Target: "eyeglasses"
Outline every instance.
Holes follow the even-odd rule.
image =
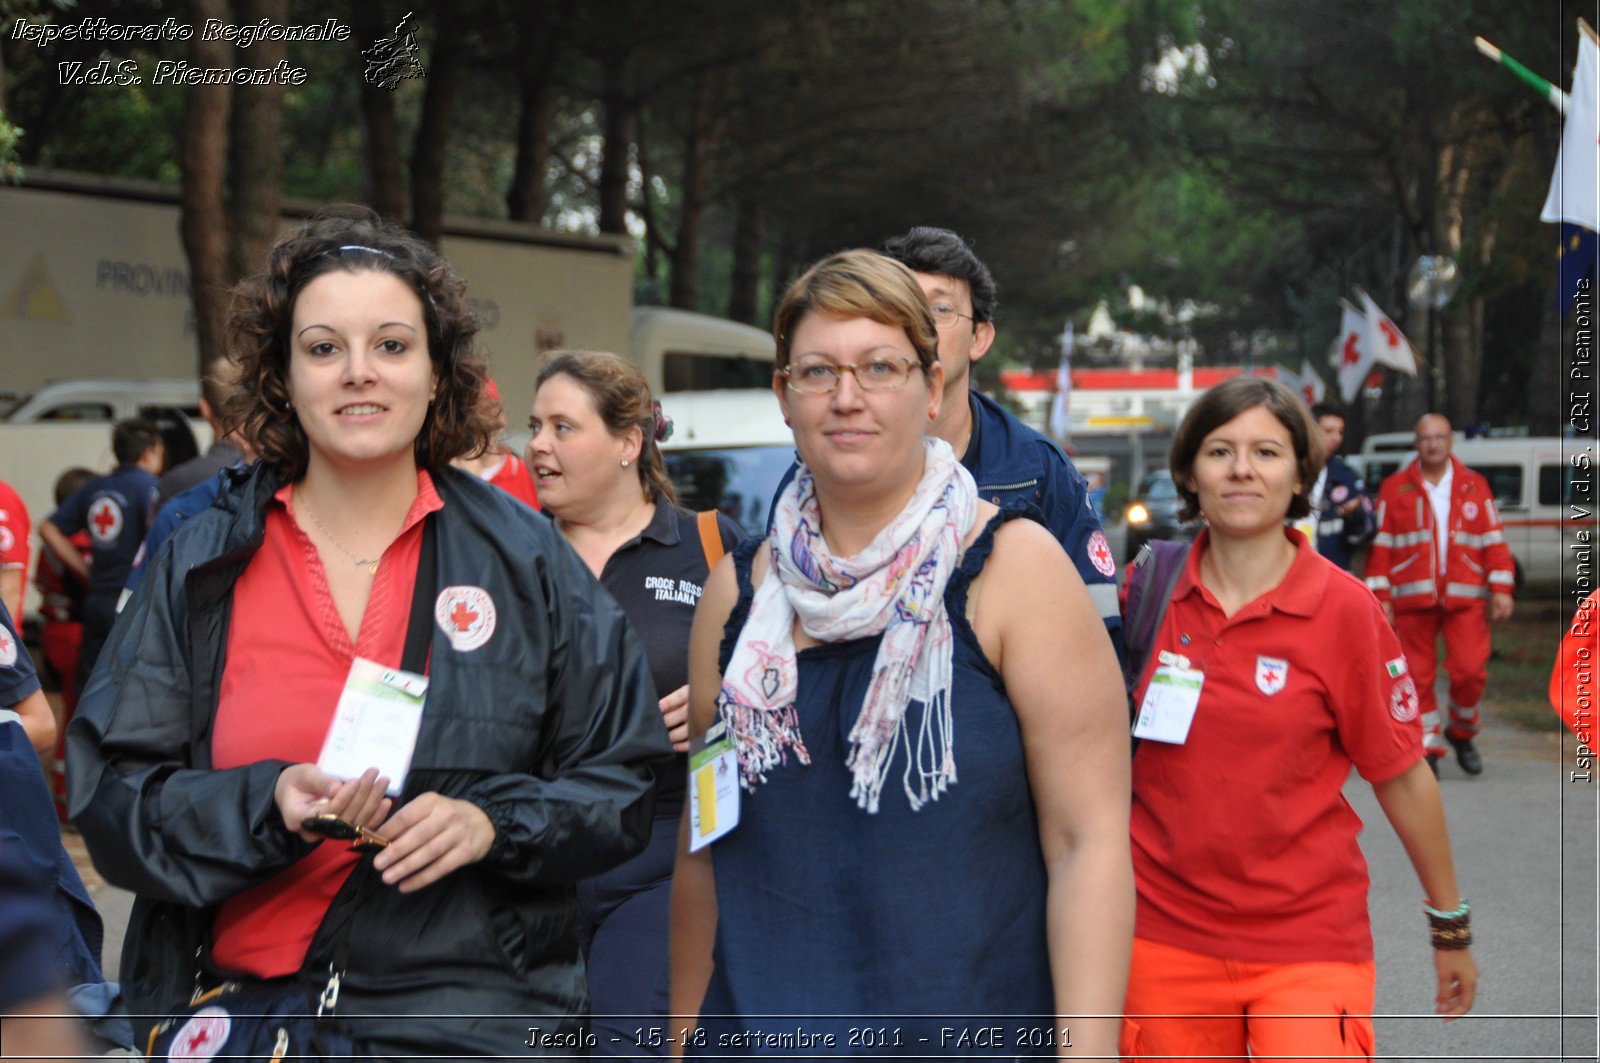
[[[964,318],[975,323],[976,319],[973,315],[963,314],[950,305],[942,303],[933,303],[930,308],[937,327],[946,327],[956,324],[960,319]]]
[[[302,829],[333,839],[352,842],[351,849],[358,852],[372,852],[380,850],[388,845],[388,841],[368,828],[351,823],[338,815],[324,813],[304,818],[301,822]]]
[[[779,370],[791,390],[810,395],[831,394],[837,391],[842,374],[848,372],[854,376],[858,386],[864,391],[880,391],[897,389],[905,385],[912,370],[923,368],[919,362],[901,358],[874,358],[857,365],[839,365],[823,360],[810,361]]]

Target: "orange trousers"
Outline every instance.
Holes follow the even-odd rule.
[[[1375,969],[1372,962],[1257,963],[1222,959],[1135,938],[1120,1048],[1123,1060],[1159,1059],[1170,1062],[1192,1060],[1297,1058],[1298,1063],[1374,1058],[1374,1036],[1371,1020],[1375,989]]]

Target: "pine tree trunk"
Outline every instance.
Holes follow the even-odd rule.
[[[560,22],[551,16],[548,4],[529,4],[519,11],[520,29],[518,68],[520,107],[516,135],[516,156],[515,169],[507,194],[508,216],[514,221],[541,222],[546,204],[546,171],[548,166],[552,103],[554,94],[553,73],[560,48]]]
[[[394,22],[387,17],[388,7],[377,0],[352,0],[351,11],[357,69],[361,76],[360,102],[363,124],[365,190],[370,205],[385,218],[400,220],[406,216],[407,201],[393,91],[368,82],[365,77],[366,61],[361,52],[374,42],[388,37],[394,29]]]
[[[225,324],[229,289],[231,285],[226,194],[226,166],[231,86],[225,85],[193,85],[186,89],[181,160],[180,231],[189,265],[197,347],[197,370],[202,373],[210,360],[226,351]],[[233,45],[223,41],[204,41],[197,33],[188,42],[188,60],[199,68],[233,66]],[[203,25],[205,19],[230,20],[226,0],[193,0],[193,17]]]
[[[283,84],[239,86],[233,94],[228,158],[231,195],[229,207],[232,226],[230,254],[234,279],[263,270],[268,251],[280,228],[283,172]],[[242,23],[257,24],[263,19],[274,26],[288,23],[288,0],[240,0],[239,13]],[[285,41],[260,40],[242,54],[240,59],[257,69],[269,69],[287,57]]]
[[[758,326],[762,256],[764,244],[764,224],[759,201],[752,196],[739,201],[736,215],[733,248],[734,255],[728,316],[733,320]]]
[[[432,5],[432,21],[435,33],[432,53],[426,63],[426,88],[412,156],[412,229],[437,247],[442,237],[444,208],[444,173],[448,157],[448,137],[460,73],[463,41],[461,20],[443,0]]]
[[[622,58],[614,57],[607,61],[601,100],[604,144],[598,184],[599,228],[602,233],[627,234],[628,191],[635,105],[622,86]]]

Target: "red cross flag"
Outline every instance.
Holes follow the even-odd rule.
[[[1376,364],[1369,335],[1368,321],[1361,311],[1341,299],[1342,314],[1339,344],[1339,368],[1338,375],[1341,397],[1346,404],[1353,402],[1368,374]]]
[[[1357,287],[1356,291],[1367,319],[1370,332],[1369,339],[1373,352],[1374,361],[1379,365],[1397,370],[1413,377],[1417,375],[1416,359],[1411,345],[1392,321],[1366,292]]]
[[[1321,377],[1314,369],[1308,359],[1303,359],[1302,366],[1298,375],[1300,382],[1299,392],[1306,400],[1308,405],[1312,406],[1324,400],[1326,390],[1324,382]]]

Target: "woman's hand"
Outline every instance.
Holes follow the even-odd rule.
[[[659,706],[675,752],[687,752],[689,744],[689,732],[688,709],[689,688],[687,684],[659,700]]]
[[[459,868],[482,860],[489,852],[495,837],[495,829],[486,814],[475,804],[429,792],[419,796],[399,809],[378,832],[390,843],[373,861],[385,884],[396,886],[401,893],[415,892],[432,884]]]
[[[1464,1016],[1473,1006],[1479,971],[1470,949],[1445,950],[1435,949],[1434,954],[1438,983],[1438,992],[1436,998],[1436,1010],[1447,1021]]]
[[[276,784],[274,798],[286,827],[310,843],[322,840],[323,836],[300,829],[303,820],[313,815],[332,814],[358,826],[373,826],[385,819],[393,805],[385,795],[390,780],[378,774],[377,769],[368,769],[359,779],[342,782],[307,762],[290,766],[281,773]]]

